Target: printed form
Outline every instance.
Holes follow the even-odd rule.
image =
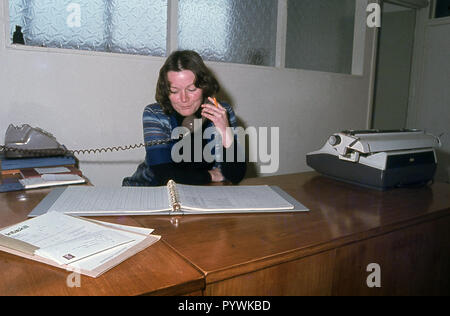
[[[129,227],[124,225],[111,224],[103,225],[96,221],[85,220],[68,215],[55,212],[50,212],[45,214],[9,227],[0,232],[4,236],[16,239],[30,244],[40,248],[34,252],[37,255],[52,260],[60,264],[67,264],[84,269],[90,270],[94,268],[110,258],[123,252],[145,238],[147,234],[140,234],[143,233],[151,233],[152,230],[141,231],[138,233],[122,230],[117,230],[118,227]],[[116,227],[115,230],[107,226]]]
[[[183,208],[195,210],[210,211],[223,210],[221,211],[234,210],[238,210],[293,209],[293,205],[288,202],[268,186],[206,186],[202,187],[189,185],[177,184],[178,191],[180,200]]]
[[[166,186],[162,187],[154,187],[150,189],[145,187],[89,187],[68,187],[55,202],[50,208],[49,212],[54,211],[62,213],[87,213],[94,212],[97,214],[107,213],[109,214],[115,212],[122,214],[127,212],[142,211],[152,211],[171,210],[170,206],[168,202],[168,194]]]

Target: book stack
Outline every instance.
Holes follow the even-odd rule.
[[[3,155],[0,155],[0,169],[2,180],[0,183],[0,192],[14,191],[18,190],[38,188],[60,185],[64,185],[85,183],[86,181],[81,172],[76,166],[77,164],[76,158],[72,155],[45,157],[21,158],[7,158]]]

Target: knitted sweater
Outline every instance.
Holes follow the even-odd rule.
[[[238,152],[243,149],[239,146],[236,136],[231,149],[221,148],[222,158],[220,158],[220,148],[212,146],[210,142],[214,142],[214,135],[204,140],[202,135],[188,135],[192,139],[172,140],[172,133],[176,127],[180,127],[183,117],[177,113],[170,115],[166,115],[159,104],[152,104],[145,107],[143,115],[143,125],[144,141],[146,145],[146,157],[144,162],[139,165],[135,173],[130,177],[124,178],[123,186],[152,186],[165,185],[170,178],[178,183],[199,185],[210,183],[211,179],[208,170],[219,167],[226,180],[236,184],[241,181],[245,174],[246,168],[246,163],[237,161]],[[237,127],[236,117],[232,108],[227,103],[220,103],[227,110],[228,118],[231,127]],[[186,150],[190,150],[190,155],[185,153],[182,157],[188,158],[175,162],[172,156],[172,148],[176,145],[178,149],[182,147],[181,154]],[[207,145],[215,160],[205,159],[199,152],[200,147],[202,153]],[[202,133],[208,128],[215,126],[208,119],[202,127]],[[183,140],[183,144],[177,143]]]

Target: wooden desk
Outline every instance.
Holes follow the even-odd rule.
[[[205,285],[203,275],[184,259],[173,251],[162,239],[161,240],[97,278],[81,276],[81,287],[68,287],[66,281],[71,272],[60,269],[5,253],[0,251],[0,295],[139,295],[171,295],[200,294]],[[51,189],[41,189],[33,190],[0,193],[0,227],[8,226],[26,219],[28,214]],[[140,226],[132,217],[99,217],[98,219],[126,225]],[[157,228],[154,233],[158,234]]]
[[[383,192],[357,187],[326,178],[312,172],[243,180],[244,185],[263,184],[278,185],[310,209],[308,213],[292,213],[221,215],[188,215],[179,217],[155,216],[134,217],[144,227],[157,227],[158,231],[172,248],[203,272],[206,284],[204,295],[345,295],[450,294],[450,184],[435,183],[430,187],[410,189],[399,189]],[[367,279],[373,270],[366,270],[369,263],[377,263],[381,270],[381,288],[368,288]]]
[[[99,219],[154,228],[156,233],[162,235],[162,240],[96,279],[82,277],[81,288],[68,288],[65,283],[69,272],[0,252],[0,295],[129,295],[152,294],[259,295],[369,295],[450,294],[450,184],[436,183],[429,187],[410,189],[399,189],[383,192],[358,187],[328,179],[313,172],[298,174],[248,179],[241,184],[265,184],[278,185],[310,209],[308,213],[293,213],[214,215],[103,217]],[[0,227],[22,221],[49,190],[31,190],[0,194]],[[369,263],[377,263],[381,270],[381,288],[369,288],[366,281],[371,272],[366,270]]]

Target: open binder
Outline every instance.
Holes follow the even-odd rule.
[[[40,215],[48,211],[52,211],[81,216],[145,215],[207,214],[228,213],[290,212],[303,211],[308,211],[308,209],[279,188],[265,185],[249,186],[198,186],[178,184],[170,180],[166,186],[152,187],[97,187],[77,186],[55,189],[42,200],[29,215],[31,217]]]
[[[49,212],[43,215],[0,229],[0,250],[22,257],[92,277],[97,277],[132,256],[148,247],[159,240],[161,236],[151,235],[152,229],[115,224],[81,218],[55,212]]]

